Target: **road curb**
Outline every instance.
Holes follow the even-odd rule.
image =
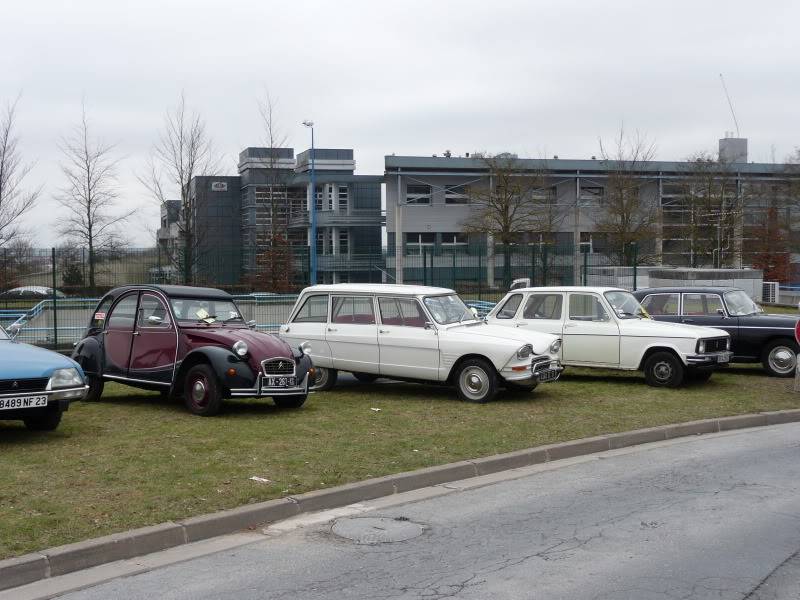
[[[800,408],[687,422],[594,437],[547,445],[471,460],[461,461],[367,480],[303,494],[244,506],[209,514],[113,534],[0,561],[0,591],[118,560],[128,559],[173,547],[272,523],[303,513],[330,509],[412,490],[552,461],[637,445],[689,436],[770,425],[800,422]]]

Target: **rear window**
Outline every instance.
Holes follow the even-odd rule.
[[[679,294],[675,293],[665,293],[661,294],[652,294],[645,297],[642,302],[642,307],[646,310],[648,314],[655,316],[677,316],[679,313]]]

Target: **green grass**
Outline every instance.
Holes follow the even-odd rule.
[[[762,305],[763,310],[767,313],[778,314],[789,314],[796,315],[800,316],[800,312],[797,307],[780,306],[770,305]]]
[[[267,400],[228,401],[226,412],[215,418],[191,417],[180,404],[119,385],[109,385],[101,403],[74,403],[55,433],[32,434],[15,422],[0,422],[0,558],[132,528],[396,472],[586,436],[709,417],[800,407],[800,395],[791,391],[792,380],[768,378],[756,367],[737,367],[713,376],[709,383],[676,390],[658,390],[645,386],[642,375],[573,369],[558,383],[541,386],[531,395],[501,395],[498,401],[485,405],[462,404],[451,389],[399,383],[345,384],[333,391],[313,395],[301,410],[278,410]],[[248,480],[253,475],[272,480],[266,484]]]

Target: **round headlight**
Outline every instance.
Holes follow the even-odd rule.
[[[248,348],[247,344],[243,341],[239,340],[233,344],[232,349],[235,354],[240,357],[244,357],[248,352]]]
[[[549,348],[549,349],[552,354],[556,354],[560,351],[562,343],[562,339],[555,339],[551,344]]]
[[[524,359],[529,357],[533,354],[533,350],[531,344],[527,344],[522,347],[517,351],[516,355],[518,359]]]

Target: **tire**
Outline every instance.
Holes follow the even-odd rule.
[[[184,390],[184,402],[189,411],[193,414],[201,416],[212,416],[217,414],[221,408],[222,400],[221,387],[213,370],[208,364],[198,364],[189,369],[185,377]]]
[[[284,409],[299,408],[304,404],[307,398],[307,394],[296,394],[298,395],[280,396],[274,396],[273,400],[277,407]]]
[[[24,419],[24,423],[28,430],[35,431],[52,431],[56,429],[60,423],[62,416],[62,412],[59,410],[55,411],[49,410],[40,415]]]
[[[688,378],[691,382],[698,383],[703,383],[707,382],[711,377],[714,371],[707,370],[703,371],[694,371],[688,373]]]
[[[771,341],[764,349],[762,355],[762,363],[764,368],[770,376],[779,377],[790,377],[794,375],[796,365],[797,347],[793,340],[785,339]]]
[[[375,374],[358,372],[353,372],[352,374],[359,382],[366,383],[371,383],[377,380],[379,376]]]
[[[530,384],[519,384],[508,382],[506,382],[505,385],[507,391],[513,393],[517,393],[522,394],[531,392],[537,388],[539,384],[537,382]]]
[[[498,392],[498,379],[494,368],[488,361],[478,358],[465,360],[459,367],[455,380],[456,389],[460,398],[464,401],[476,403],[485,403],[491,401]]]
[[[101,377],[94,375],[86,375],[85,377],[87,385],[90,385],[84,401],[91,402],[96,402],[100,400],[102,396],[104,388],[104,382]]]
[[[681,385],[685,377],[685,367],[675,355],[669,352],[656,352],[649,357],[645,362],[644,369],[645,378],[648,385],[655,387],[664,387],[675,388]]]
[[[326,391],[331,389],[336,383],[338,376],[338,370],[320,367],[314,367],[314,374],[312,383],[309,388],[310,390],[317,391]]]

